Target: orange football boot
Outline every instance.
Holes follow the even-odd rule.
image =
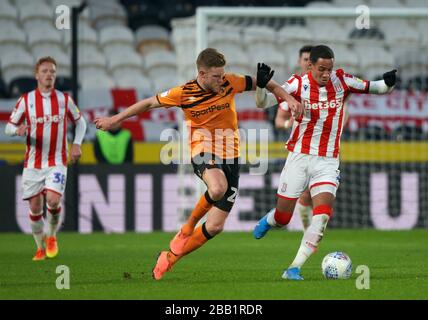
[[[51,236],[46,238],[46,255],[48,258],[52,258],[56,257],[58,253],[58,249],[57,240],[55,236]]]
[[[45,249],[42,248],[38,248],[35,255],[32,259],[34,261],[38,261],[45,260],[46,256]]]
[[[172,265],[168,259],[168,251],[162,251],[158,256],[158,258],[155,266],[152,271],[152,275],[155,280],[160,280],[167,271],[171,270],[172,266]]]

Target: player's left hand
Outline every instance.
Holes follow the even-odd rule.
[[[75,163],[78,161],[81,156],[81,150],[80,145],[76,144],[72,144],[70,154],[72,162]]]
[[[271,69],[271,67],[263,63],[258,63],[257,68],[257,74],[256,83],[259,88],[265,88],[268,82],[270,81],[274,74],[274,70]]]
[[[395,85],[396,81],[396,74],[397,70],[395,69],[393,70],[392,70],[383,74],[383,78],[385,82],[385,84],[389,87],[391,87]]]

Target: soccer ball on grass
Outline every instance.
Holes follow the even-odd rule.
[[[338,252],[333,252],[326,255],[323,260],[321,266],[324,277],[328,279],[349,279],[352,273],[352,262],[350,258],[346,253],[337,251]]]

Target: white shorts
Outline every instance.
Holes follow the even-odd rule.
[[[340,182],[339,159],[337,158],[325,157],[290,152],[288,156],[279,180],[279,186],[276,194],[280,197],[292,200],[298,199],[305,189],[309,188],[311,197],[313,197],[320,193],[327,192],[336,196],[336,192]]]
[[[55,167],[44,168],[42,169],[24,168],[23,173],[22,180],[23,196],[23,200],[27,200],[43,192],[47,191],[51,191],[56,193],[62,196],[65,189],[67,174],[67,167],[63,166],[53,166]]]

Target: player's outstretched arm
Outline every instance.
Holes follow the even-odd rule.
[[[294,117],[299,118],[303,110],[301,104],[296,100],[285,90],[279,84],[272,80],[274,72],[268,65],[259,63],[257,68],[256,91],[256,104],[258,108],[265,108],[273,106],[278,103],[276,96],[280,98],[288,104],[288,106],[292,112]],[[266,89],[270,91],[273,95],[267,94]]]
[[[277,104],[277,100],[275,96],[271,94],[267,94],[266,89],[265,89],[267,85],[273,76],[275,72],[269,66],[263,63],[258,63],[257,68],[257,74],[256,81],[253,80],[253,84],[256,83],[256,106],[259,108],[267,108],[273,106]]]
[[[370,81],[369,84],[369,88],[368,93],[373,94],[385,94],[391,92],[396,83],[396,74],[397,70],[395,69],[390,71],[383,74],[383,80],[374,81]]]
[[[151,109],[157,108],[162,106],[157,99],[156,96],[152,96],[152,97],[142,100],[132,105],[126,109],[119,113],[111,117],[96,118],[94,121],[96,128],[106,131],[110,130],[113,126],[121,122],[126,119],[143,112],[145,112]]]
[[[259,108],[263,109],[271,107],[277,104],[278,102],[276,98],[273,94],[268,94],[266,89],[265,88],[261,88],[257,86],[256,89],[256,104],[257,108]]]
[[[291,112],[292,116],[297,119],[301,116],[303,112],[303,108],[300,102],[299,102],[292,96],[282,87],[278,84],[272,80],[267,84],[267,89],[275,95],[275,96],[280,98],[287,103],[288,107]]]

